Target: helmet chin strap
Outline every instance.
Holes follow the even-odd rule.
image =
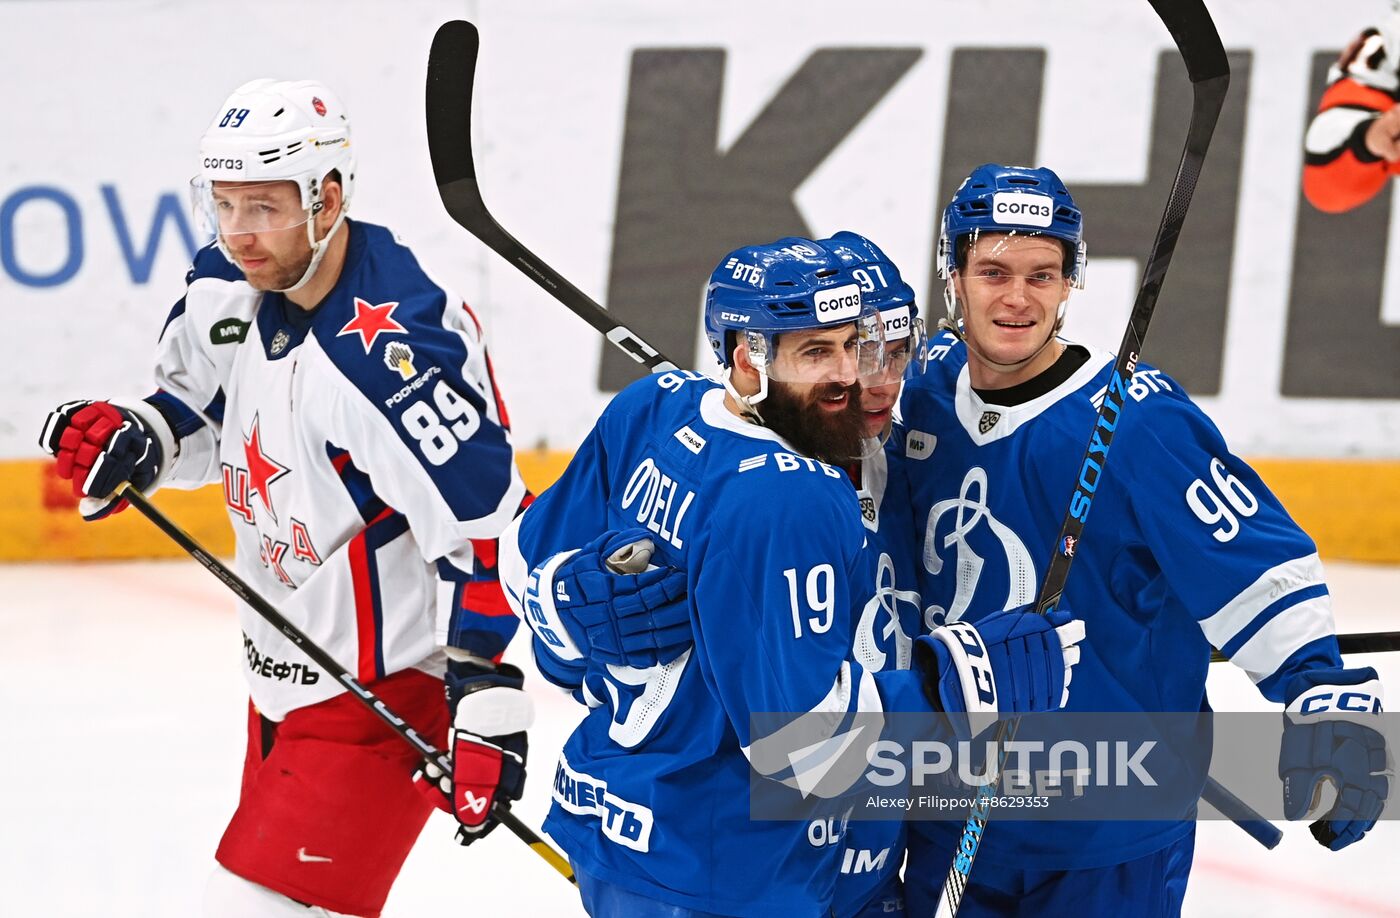
[[[1005,372],[1013,372],[1024,367],[1036,359],[1055,339],[1063,327],[1067,301],[1063,300],[1058,306],[1056,320],[1049,334],[1039,347],[1027,357],[1017,361],[1006,363],[994,360],[972,345],[964,334],[962,318],[959,313],[959,304],[953,289],[951,279],[945,284],[944,293],[947,315],[938,321],[937,326],[939,330],[947,330],[964,343],[968,350],[982,362]]]
[[[766,372],[759,372],[759,391],[753,395],[741,395],[732,384],[732,378],[733,366],[725,368],[721,376],[722,383],[727,393],[731,396],[741,409],[741,415],[750,422],[760,426],[766,426],[757,405],[768,397],[768,377]]]
[[[318,242],[315,238],[315,216],[323,206],[319,201],[313,204],[311,218],[306,221],[308,241],[312,252],[312,256],[304,273],[296,283],[286,288],[279,288],[277,292],[288,293],[298,291],[314,276],[331,240],[340,229],[345,219],[345,210],[343,206],[335,221],[324,238]]]

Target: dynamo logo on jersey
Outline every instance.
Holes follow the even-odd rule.
[[[1037,580],[1035,566],[1024,543],[1013,529],[993,515],[988,490],[988,476],[985,469],[973,466],[962,480],[957,497],[938,501],[929,509],[924,540],[923,565],[932,578],[929,599],[949,602],[946,608],[934,601],[925,609],[925,626],[932,628],[961,619],[970,606],[985,572],[991,574],[987,582],[1006,588],[1006,596],[994,595],[988,608],[1012,609],[1032,601]],[[974,548],[974,540],[985,553],[995,545],[995,561],[990,551],[986,556]],[[953,548],[953,557],[946,560],[941,550]],[[940,527],[946,517],[948,525]]]
[[[993,218],[996,223],[1026,226],[1049,227],[1052,223],[1054,208],[1052,199],[1045,195],[1016,192],[996,192],[993,197]]]

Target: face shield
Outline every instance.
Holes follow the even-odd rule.
[[[212,180],[197,175],[190,183],[192,207],[199,229],[208,235],[224,239],[233,235],[269,233],[304,227],[319,209],[319,204],[306,204],[304,195],[297,182],[290,180],[255,182]]]
[[[923,320],[917,315],[917,305],[911,304],[885,309],[880,313],[885,341],[885,359],[880,372],[862,381],[863,385],[870,387],[896,385],[906,378],[921,374],[926,366],[927,356],[927,342]]]
[[[966,279],[979,278],[987,281],[1004,283],[1017,278],[1023,278],[1038,288],[1056,288],[1068,276],[1072,289],[1083,289],[1085,285],[1085,269],[1087,261],[1087,250],[1082,240],[1074,247],[1073,256],[1058,264],[1038,266],[1035,271],[1024,274],[1016,274],[1005,269],[971,272],[956,267],[960,261],[965,267],[977,254],[988,260],[997,260],[1000,255],[1020,241],[1031,239],[1045,239],[1064,249],[1068,242],[1057,235],[1019,228],[1013,229],[973,230],[962,238],[962,259],[952,248],[954,244],[946,235],[940,239],[939,273],[946,281],[955,270]]]
[[[779,332],[745,331],[743,337],[750,361],[767,379],[787,384],[866,384],[867,380],[877,378],[884,372],[886,355],[884,329],[879,312],[870,306],[860,306],[850,322]]]
[[[1087,250],[1082,240],[1075,244],[1070,257],[1067,241],[1055,235],[1026,229],[984,231],[975,229],[963,237],[960,248],[955,252],[946,234],[940,243],[940,272],[945,278],[944,294],[946,315],[938,324],[972,347],[967,335],[963,304],[955,287],[955,275],[965,286],[967,295],[977,302],[988,302],[1010,292],[1030,301],[1048,303],[1054,307],[1053,325],[1040,347],[1026,358],[1012,362],[998,362],[974,350],[984,362],[1005,370],[1015,370],[1033,360],[1054,338],[1063,326],[1070,291],[1084,288]],[[1025,250],[1024,242],[1049,241],[1062,257],[1021,257],[1017,250]]]

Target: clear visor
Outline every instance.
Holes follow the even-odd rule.
[[[921,374],[926,366],[927,356],[927,341],[923,319],[915,317],[907,325],[903,333],[897,333],[884,342],[885,357],[882,368],[878,372],[862,380],[863,385],[870,387],[896,384],[906,378]]]
[[[1067,279],[1072,288],[1083,289],[1087,249],[1082,242],[1077,246],[1071,266],[1072,276],[1066,277],[1064,252],[1066,244],[1058,238],[1033,231],[1018,229],[984,235],[979,229],[968,236],[964,270],[960,272],[966,281],[980,286],[999,287],[1021,283],[1034,290],[1063,290]]]
[[[846,385],[879,377],[884,371],[886,353],[883,326],[878,313],[873,307],[865,307],[855,320],[837,325],[776,333],[753,331],[745,332],[745,340],[751,362],[771,379],[778,382],[816,384],[834,382]]]
[[[199,176],[191,180],[191,196],[194,215],[201,231],[209,235],[230,235],[264,233],[297,228],[305,225],[313,216],[315,208],[304,205],[300,188],[296,182],[289,180],[255,182],[213,181]]]

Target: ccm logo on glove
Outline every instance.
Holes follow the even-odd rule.
[[[1368,692],[1354,691],[1337,691],[1328,690],[1308,694],[1296,701],[1298,713],[1311,714],[1330,710],[1360,713],[1382,713],[1382,698]]]

